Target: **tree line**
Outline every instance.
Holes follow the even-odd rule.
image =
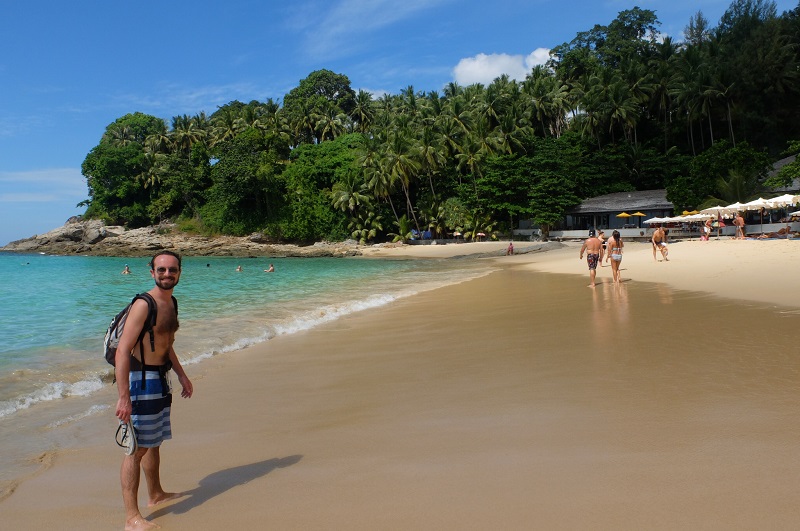
[[[134,111],[111,123],[81,166],[89,188],[85,217],[135,227],[176,219],[184,228],[210,233],[242,235],[257,231],[283,241],[408,239],[414,231],[429,231],[437,238],[457,231],[469,237],[513,229],[520,219],[530,219],[546,231],[560,222],[567,210],[586,198],[613,192],[664,188],[677,210],[698,208],[710,201],[744,201],[772,186],[785,184],[800,173],[793,163],[767,180],[772,160],[800,150],[800,79],[800,6],[779,16],[774,1],[734,0],[714,28],[699,11],[688,22],[683,43],[659,35],[656,13],[636,7],[622,12],[607,25],[597,25],[552,49],[549,64],[534,67],[523,82],[501,76],[486,86],[449,83],[440,91],[421,92],[409,86],[397,94],[374,97],[369,92],[352,90],[348,76],[326,70],[314,71],[280,101],[229,102],[210,114],[174,116],[169,125],[161,118]]]

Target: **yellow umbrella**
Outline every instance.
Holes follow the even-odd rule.
[[[625,212],[623,212],[621,213],[616,215],[616,217],[625,218],[631,217],[631,215]]]
[[[638,211],[631,215],[634,216],[639,217],[638,223],[638,227],[641,228],[641,217],[643,217],[647,215]]]
[[[682,215],[686,216],[687,215],[694,215],[699,213],[699,212],[695,210],[691,211],[688,211],[684,210],[682,214]]]
[[[634,216],[638,216],[642,217],[647,215],[638,211],[631,215]]]

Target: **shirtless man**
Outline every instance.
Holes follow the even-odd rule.
[[[596,269],[600,258],[600,254],[602,247],[601,241],[596,236],[594,230],[589,230],[589,237],[583,244],[580,250],[580,259],[583,259],[584,252],[586,252],[590,278],[590,282],[589,287],[595,288]]]
[[[664,260],[669,261],[668,257],[668,250],[666,241],[667,237],[665,232],[663,228],[659,226],[655,231],[652,236],[651,241],[653,248],[653,254],[654,260],[657,260],[656,255],[657,250],[660,251]]]
[[[193,395],[193,387],[173,349],[174,337],[179,325],[176,306],[173,302],[172,293],[180,278],[181,258],[170,251],[159,251],[150,262],[151,274],[156,286],[148,292],[156,302],[158,310],[154,334],[154,349],[150,348],[149,333],[142,342],[143,351],[136,340],[148,317],[148,303],[141,299],[135,301],[130,311],[116,354],[115,372],[119,396],[116,406],[116,415],[122,424],[131,420],[136,431],[137,450],[123,459],[120,476],[126,515],[125,530],[151,529],[161,527],[143,518],[138,506],[138,492],[140,480],[140,467],[144,472],[148,489],[150,507],[178,497],[183,494],[164,492],[160,482],[160,444],[171,437],[170,412],[172,397],[168,382],[170,365],[182,387],[181,397],[189,398]],[[142,389],[141,352],[145,356],[145,383]]]
[[[733,223],[736,227],[735,232],[735,239],[745,239],[745,235],[744,230],[745,225],[744,218],[736,211]]]

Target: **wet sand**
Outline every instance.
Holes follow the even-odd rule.
[[[800,318],[798,306],[690,291],[642,281],[648,267],[667,280],[681,262],[695,255],[689,242],[675,245],[669,263],[647,263],[631,245],[621,286],[610,284],[610,267],[600,271],[601,285],[589,290],[577,247],[487,261],[487,268],[499,269],[486,277],[414,296],[378,310],[351,315],[345,319],[190,367],[197,395],[190,400],[176,399],[173,409],[175,439],[164,444],[162,474],[166,488],[188,492],[183,499],[142,513],[167,529],[716,529],[793,528],[800,517],[796,502],[800,479],[798,359],[795,346]],[[113,411],[103,418],[81,423],[70,449],[52,454],[53,462],[0,503],[0,521],[10,528],[104,529],[121,527],[123,515],[117,477],[121,453],[113,443]],[[783,291],[754,271],[749,273],[767,291]],[[800,243],[784,242],[797,259]],[[556,270],[570,274],[541,273],[532,268]]]

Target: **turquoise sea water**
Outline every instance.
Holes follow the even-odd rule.
[[[353,312],[369,310],[408,295],[482,274],[473,261],[397,261],[364,259],[208,258],[185,258],[182,277],[174,293],[179,300],[180,327],[175,348],[184,364],[198,363],[204,359],[334,320]],[[153,284],[145,258],[114,258],[0,253],[0,420],[44,404],[77,396],[86,396],[111,383],[111,369],[102,356],[102,339],[110,319],[138,293],[149,290]],[[126,263],[134,274],[120,275]],[[276,273],[263,272],[273,262]],[[237,265],[243,266],[243,272],[235,272]]]

